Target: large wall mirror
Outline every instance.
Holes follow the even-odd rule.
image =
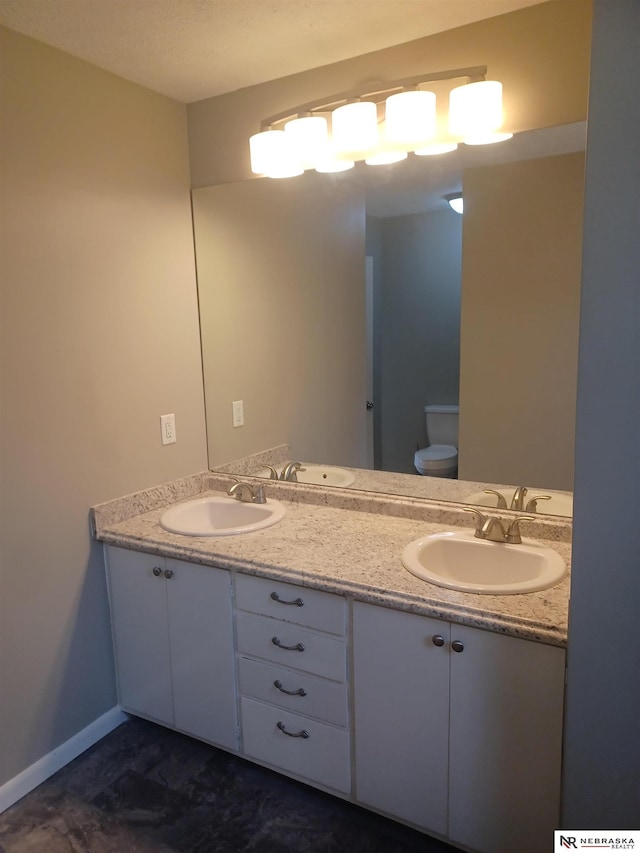
[[[297,460],[316,469],[310,481],[321,482],[331,467],[351,475],[340,482],[352,488],[462,502],[499,500],[494,496],[479,497],[485,488],[503,491],[508,502],[515,486],[526,485],[533,494],[553,495],[538,511],[571,515],[584,167],[584,122],[528,131],[498,145],[462,149],[441,158],[414,157],[389,167],[364,167],[336,176],[310,174],[283,182],[255,179],[193,190],[193,202],[210,467],[215,469],[273,448],[286,448],[284,461]],[[429,445],[424,407],[433,404],[459,404],[458,478],[419,476],[414,466],[414,452]],[[443,196],[456,190],[462,190],[466,208],[462,217],[451,211]],[[232,403],[242,400],[244,425],[234,426]],[[268,472],[258,462],[252,473]]]

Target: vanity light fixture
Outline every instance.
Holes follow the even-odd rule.
[[[432,73],[370,86],[363,90],[345,92],[292,108],[262,121],[260,132],[250,137],[251,170],[256,174],[276,178],[296,176],[311,168],[321,172],[336,172],[352,168],[358,160],[370,165],[398,162],[412,152],[419,156],[443,154],[454,150],[462,143],[470,145],[489,144],[510,138],[512,134],[502,131],[502,83],[486,80],[486,65]],[[425,87],[437,81],[455,81],[459,79],[466,81],[450,90],[448,132],[438,134],[436,94]]]
[[[463,214],[463,197],[462,193],[458,192],[443,196],[450,206],[452,210],[459,214]]]
[[[470,145],[482,145],[503,141],[510,138],[514,134],[499,132],[503,122],[502,101],[502,83],[485,80],[454,88],[450,94],[449,128],[452,134],[461,137],[464,143]]]

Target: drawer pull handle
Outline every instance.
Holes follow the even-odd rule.
[[[272,643],[276,646],[284,650],[293,650],[303,652],[305,648],[302,643],[298,643],[294,645],[288,646],[281,643],[280,639],[276,635],[272,639]]]
[[[300,607],[304,606],[304,602],[302,598],[299,597],[293,600],[285,600],[280,598],[277,592],[273,591],[270,595],[270,598],[275,601],[282,604],[289,605],[294,605]]]
[[[307,691],[303,688],[300,688],[296,690],[288,690],[284,688],[279,680],[275,680],[274,685],[279,691],[287,695],[293,696],[297,695],[303,697],[307,695]]]
[[[306,739],[310,737],[310,735],[308,731],[304,729],[298,732],[290,732],[286,731],[285,724],[281,721],[277,721],[277,728],[284,734],[288,736],[298,738],[302,738]]]
[[[162,573],[162,569],[160,567],[156,566],[157,567],[153,567],[152,572],[155,577],[160,577]]]

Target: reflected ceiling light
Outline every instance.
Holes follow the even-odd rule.
[[[457,87],[450,92],[449,129],[453,136],[460,137],[465,144],[475,145],[488,144],[510,138],[513,134],[506,134],[499,132],[503,122],[502,93],[502,83],[484,80]]]
[[[344,171],[363,159],[369,165],[385,164],[404,159],[409,151],[421,156],[443,154],[456,149],[460,141],[470,145],[488,144],[510,138],[502,129],[502,85],[497,81],[486,81],[486,65],[436,72],[386,83],[370,84],[366,90],[344,92],[293,108],[264,120],[261,131],[250,137],[251,170],[256,174],[271,177],[290,177],[311,169],[321,172]],[[450,131],[437,132],[445,117],[437,114],[435,93],[422,87],[433,81],[456,81],[465,79],[464,84],[455,86],[450,93],[448,122]],[[331,133],[327,128],[330,115]]]
[[[452,193],[445,196],[444,197],[450,206],[455,212],[459,214],[463,214],[463,197],[461,191],[456,193]]]
[[[434,138],[436,131],[436,94],[430,91],[415,90],[396,93],[387,98],[385,104],[385,139],[388,147],[408,151],[412,151],[427,144]]]

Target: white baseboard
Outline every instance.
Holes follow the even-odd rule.
[[[56,748],[0,787],[0,814],[74,759],[124,722],[129,716],[116,706],[108,711],[71,738]]]

